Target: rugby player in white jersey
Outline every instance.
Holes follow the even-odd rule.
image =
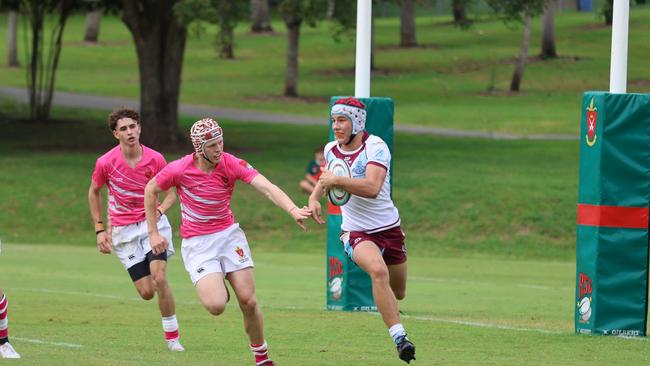
[[[216,121],[206,118],[193,123],[190,133],[195,152],[170,163],[149,182],[145,191],[145,206],[153,254],[167,250],[167,239],[157,231],[155,206],[158,194],[173,187],[177,190],[180,199],[182,220],[181,227],[183,261],[201,302],[210,315],[218,316],[225,311],[229,296],[224,280],[228,280],[233,288],[243,315],[244,326],[250,342],[250,348],[257,366],[273,366],[274,362],[268,357],[268,346],[264,337],[262,313],[256,298],[252,256],[245,234],[236,222],[230,207],[236,181],[241,181],[252,186],[288,214],[301,228],[306,229],[304,222],[311,214],[307,208],[298,208],[285,193],[245,161],[223,151],[223,131]]]
[[[350,200],[341,207],[342,217],[342,231],[341,240],[349,257],[371,277],[374,300],[395,344],[400,358],[408,363],[415,358],[415,346],[407,337],[406,331],[401,323],[397,301],[406,297],[407,262],[404,235],[400,227],[399,213],[390,196],[390,178],[391,156],[387,145],[380,137],[368,134],[365,130],[366,112],[364,103],[354,98],[344,98],[335,102],[331,110],[332,127],[336,140],[327,144],[324,150],[325,158],[328,163],[335,158],[340,158],[347,162],[352,174],[352,178],[336,176],[324,168],[317,185],[309,198],[309,208],[315,221],[322,224],[320,200],[327,190],[333,187],[340,187],[351,194]]]
[[[179,340],[179,330],[172,291],[168,284],[166,272],[167,258],[174,253],[172,244],[166,252],[152,254],[145,220],[144,199],[144,190],[147,182],[166,165],[166,161],[160,153],[141,144],[139,140],[141,129],[139,112],[131,109],[124,108],[113,111],[109,116],[109,127],[119,144],[97,159],[88,194],[89,205],[94,224],[98,249],[101,253],[108,254],[114,251],[128,273],[141,298],[148,301],[158,294],[158,305],[162,318],[163,332],[169,351],[185,351]],[[162,204],[156,203],[156,220],[161,231],[171,241],[172,234],[171,227],[164,213],[172,206],[175,200],[175,192],[169,191]],[[100,198],[100,191],[104,185],[108,185],[108,205],[109,227],[104,227],[102,216],[102,202]]]

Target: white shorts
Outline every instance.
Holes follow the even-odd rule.
[[[120,261],[127,270],[134,265],[144,261],[147,253],[151,251],[146,220],[132,224],[123,226],[116,226],[112,228],[112,243],[114,251]],[[169,244],[167,252],[167,258],[171,257],[174,253],[174,249],[172,239],[172,230],[169,222],[166,216],[162,215],[157,224],[160,234],[168,240]]]
[[[238,223],[235,223],[225,230],[210,234],[202,235],[186,238],[182,240],[182,255],[185,267],[191,279],[194,285],[203,277],[211,273],[222,273],[225,275],[231,272],[254,266],[249,246],[243,230],[241,230]]]

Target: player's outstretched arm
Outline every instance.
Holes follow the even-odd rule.
[[[325,193],[325,191],[319,181],[315,187],[308,200],[308,207],[311,212],[312,218],[319,224],[324,224],[321,214],[322,214],[322,210],[320,202],[321,199]]]
[[[167,250],[168,246],[168,241],[158,232],[157,224],[159,217],[157,207],[159,194],[164,191],[158,186],[156,179],[151,179],[145,188],[145,194],[144,205],[150,243],[152,251],[152,254],[157,255],[161,254]]]
[[[112,247],[110,238],[105,230],[102,218],[102,205],[100,195],[101,187],[99,187],[93,182],[91,182],[88,192],[88,200],[91,216],[93,220],[98,250],[102,253],[107,254],[111,253]]]
[[[254,188],[263,194],[277,206],[285,210],[304,231],[308,230],[304,221],[306,219],[311,215],[311,211],[306,207],[301,208],[297,207],[288,195],[262,175],[258,174],[250,183]]]

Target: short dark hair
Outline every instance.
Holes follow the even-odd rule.
[[[326,145],[321,145],[314,150],[315,153],[319,153],[324,154],[324,149]]]
[[[111,131],[114,131],[116,127],[118,121],[123,118],[129,118],[135,120],[139,124],[141,123],[140,118],[140,114],[136,110],[129,108],[123,107],[114,110],[109,114],[108,121],[109,127]]]

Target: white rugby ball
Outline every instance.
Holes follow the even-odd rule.
[[[339,158],[335,158],[328,163],[326,168],[336,176],[351,177],[351,172],[348,165],[344,160]],[[336,187],[332,187],[327,193],[329,199],[332,204],[339,206],[345,205],[349,200],[351,196],[348,192],[340,188]]]

